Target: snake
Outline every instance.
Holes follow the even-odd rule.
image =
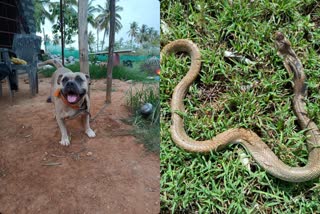
[[[171,109],[171,122],[170,131],[172,140],[180,147],[187,151],[205,153],[212,151],[220,151],[231,144],[241,144],[253,158],[266,172],[279,179],[289,182],[296,183],[308,181],[320,177],[320,133],[317,126],[308,116],[306,108],[306,95],[307,91],[306,78],[301,61],[291,47],[290,41],[280,32],[276,32],[274,38],[275,43],[278,51],[278,55],[282,57],[284,66],[289,73],[293,73],[293,90],[294,94],[293,101],[293,109],[301,129],[306,130],[306,141],[308,153],[308,162],[303,166],[290,166],[279,159],[276,155],[260,137],[256,133],[251,130],[242,128],[231,128],[217,135],[211,139],[202,141],[198,141],[193,139],[188,136],[184,128],[184,115],[180,112],[185,112],[184,99],[189,87],[194,81],[198,75],[201,69],[201,56],[198,46],[188,39],[179,39],[171,42],[164,46],[161,52],[160,60],[169,55],[184,52],[191,57],[191,64],[187,73],[178,84],[174,88],[170,105]]]

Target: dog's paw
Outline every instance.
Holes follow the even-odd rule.
[[[49,96],[46,101],[48,103],[52,103],[52,99],[51,96]]]
[[[95,132],[90,128],[88,129],[87,129],[85,133],[86,133],[88,137],[92,138],[96,136]]]
[[[68,138],[62,138],[60,142],[61,145],[65,146],[69,146],[70,144],[70,142]]]

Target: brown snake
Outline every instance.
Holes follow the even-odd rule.
[[[319,130],[316,125],[307,115],[305,100],[306,93],[305,76],[302,65],[295,53],[291,48],[290,42],[286,39],[282,33],[276,32],[275,40],[278,50],[278,54],[284,57],[284,65],[288,72],[294,73],[294,96],[293,103],[294,111],[298,119],[299,124],[302,129],[307,129],[307,147],[309,152],[308,159],[308,163],[302,167],[292,167],[282,162],[262,140],[257,134],[252,131],[241,128],[233,128],[217,135],[210,140],[202,141],[197,141],[190,138],[186,133],[184,129],[184,123],[183,118],[176,112],[184,112],[184,105],[183,101],[188,89],[199,73],[201,64],[201,58],[199,50],[196,45],[189,40],[183,39],[174,41],[166,45],[161,52],[161,56],[179,52],[187,52],[191,57],[191,65],[189,70],[185,76],[175,88],[173,93],[171,102],[172,124],[170,129],[172,138],[175,143],[186,150],[194,152],[201,152],[218,151],[233,143],[239,143],[245,147],[247,151],[251,153],[256,162],[270,174],[280,179],[291,182],[304,182],[316,178],[320,176],[320,145]]]

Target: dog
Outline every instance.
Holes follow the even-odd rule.
[[[65,119],[72,119],[80,115],[81,115],[85,131],[88,137],[92,138],[96,136],[95,132],[91,129],[89,124],[90,118],[90,99],[88,93],[88,88],[90,80],[88,75],[84,74],[80,72],[74,72],[64,67],[59,61],[55,59],[51,59],[38,64],[38,66],[42,66],[48,64],[55,66],[57,70],[54,73],[52,77],[51,86],[50,97],[47,101],[52,101],[54,105],[55,109],[55,115],[61,134],[61,139],[60,144],[64,146],[70,145],[70,141],[68,135],[65,123]]]

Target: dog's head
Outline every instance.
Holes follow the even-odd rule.
[[[78,102],[86,95],[88,90],[89,76],[85,74],[78,72],[72,73],[74,72],[66,72],[68,73],[60,74],[57,79],[57,83],[60,87],[61,89],[61,93],[66,99],[70,104],[74,104]]]

